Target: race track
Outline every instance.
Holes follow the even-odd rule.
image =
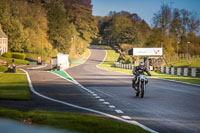
[[[173,133],[174,132],[184,133],[193,132],[200,132],[200,87],[196,86],[179,83],[157,79],[149,79],[149,83],[143,99],[136,97],[132,88],[131,87],[131,81],[132,77],[131,75],[99,69],[96,65],[102,62],[106,54],[104,50],[96,48],[90,48],[91,52],[91,56],[84,64],[68,69],[67,72],[77,81],[85,87],[89,89],[94,92],[104,100],[103,105],[105,101],[109,103],[107,106],[104,106],[104,112],[107,112],[109,109],[109,113],[116,114],[121,117],[125,116],[124,118],[131,120],[135,120],[152,129],[159,132]],[[110,111],[110,105],[115,106],[115,108],[112,108],[113,112]]]

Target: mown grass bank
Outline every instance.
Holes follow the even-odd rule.
[[[12,58],[8,58],[0,56],[0,59],[4,60],[9,64],[23,65],[28,65],[29,63],[29,61],[25,60]],[[11,61],[14,59],[14,62]]]
[[[132,70],[128,69],[116,68],[113,63],[117,61],[119,57],[119,53],[117,53],[108,46],[94,45],[93,46],[104,48],[106,51],[107,49],[107,56],[105,60],[102,64],[98,65],[101,69],[102,68],[109,70],[115,71],[122,72],[130,74],[132,74]],[[160,78],[172,80],[180,81],[188,83],[196,84],[200,85],[200,78],[191,77],[187,77],[175,75],[165,74],[158,72],[151,71],[152,77],[155,78]]]
[[[196,68],[200,68],[200,58],[193,58],[195,59],[190,59],[189,61],[186,59],[177,60],[173,60],[168,62],[168,65],[170,65],[174,67],[181,67]]]
[[[0,64],[0,72],[7,72],[8,71],[8,67],[4,66]]]
[[[11,100],[29,100],[30,98],[30,93],[29,86],[27,80],[26,75],[22,73],[23,74],[7,73],[0,73],[0,99]]]
[[[90,53],[90,50],[88,49],[87,48],[83,56],[84,57],[77,58],[79,59],[75,58],[70,58],[69,61],[71,62],[70,66],[75,66],[80,64],[84,62],[85,61],[87,61],[85,60],[89,57]]]
[[[148,132],[141,128],[140,127],[125,123],[112,120],[104,118],[93,116],[77,114],[63,112],[59,112],[39,111],[34,111],[26,112],[8,109],[0,108],[0,117],[4,118],[8,118],[20,121],[25,121],[23,120],[29,119],[29,122],[34,125],[38,125],[47,126],[60,129],[64,129],[73,131],[77,131],[83,133],[146,133]]]

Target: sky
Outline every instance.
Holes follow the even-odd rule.
[[[153,17],[153,15],[159,11],[161,6],[163,3],[168,4],[170,4],[171,3],[173,8],[184,9],[188,10],[189,11],[195,11],[200,18],[200,0],[92,0],[93,10],[93,15],[96,16],[104,16],[108,15],[110,11],[114,11],[118,12],[123,10],[132,13],[136,13],[150,25],[152,24],[151,20]]]

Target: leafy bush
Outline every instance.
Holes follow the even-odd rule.
[[[7,58],[12,58],[12,53],[10,52],[6,52],[8,53],[4,53],[3,56]]]
[[[121,53],[119,58],[118,61],[124,64],[132,64],[133,62],[133,60],[131,56],[123,54],[124,53]]]
[[[21,59],[24,60],[26,57],[26,55],[22,53],[12,53],[12,57],[17,59]]]
[[[125,55],[122,62],[124,64],[132,64],[133,62],[133,58],[132,60],[131,56]]]
[[[3,55],[3,56],[7,58],[13,58],[20,59],[24,60],[26,58],[26,54],[22,53],[12,52],[8,52]]]

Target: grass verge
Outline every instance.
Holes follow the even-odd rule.
[[[101,69],[102,68],[109,70],[115,71],[122,72],[130,74],[132,74],[132,70],[126,69],[117,68],[114,66],[114,62],[116,62],[119,56],[119,54],[115,52],[115,51],[110,48],[106,48],[110,46],[108,46],[94,45],[97,47],[105,48],[107,51],[107,56],[105,60],[102,64],[98,65]],[[196,77],[187,77],[175,75],[164,74],[162,73],[151,71],[152,77],[155,78],[161,78],[166,79],[179,81],[189,83],[196,84],[200,85],[200,78]]]
[[[25,65],[29,64],[29,61],[19,59],[11,58],[7,58],[0,56],[0,59],[4,60],[9,64],[13,64],[12,59],[14,59],[14,64],[19,65]]]
[[[4,72],[2,73],[8,72],[8,67],[4,66],[0,64],[0,72]],[[16,73],[23,73],[25,72],[19,69],[18,70],[17,68]]]
[[[86,49],[85,53],[84,53],[84,57],[83,58],[82,57],[78,59],[73,59],[73,60],[72,59],[70,59],[73,62],[70,64],[70,66],[75,66],[80,64],[83,63],[88,57],[90,55],[90,50],[89,49]],[[74,60],[74,61],[73,61]]]
[[[2,108],[0,108],[0,117],[8,118],[20,121],[22,121],[29,118],[34,125],[38,125],[49,126],[54,128],[71,130],[72,131],[76,131],[84,133],[117,133],[144,133],[148,133],[145,130],[140,128],[140,127],[125,123],[111,120],[109,119],[93,116],[77,114],[62,112],[56,112],[38,111],[34,111],[26,112],[8,109]]]
[[[30,94],[29,87],[26,76],[25,74],[21,74],[5,73],[0,73],[0,99],[11,100],[29,100],[30,98]]]
[[[8,70],[8,68],[7,67],[0,64],[0,72],[7,72]]]
[[[185,60],[187,59],[183,59],[176,61],[178,60],[170,61],[167,63],[174,66],[172,67],[181,67],[196,68],[200,68],[200,58],[193,58],[195,59],[191,59],[190,61]]]
[[[151,73],[153,78],[160,78],[172,80],[184,82],[194,84],[200,85],[200,78],[198,77],[187,77],[175,75],[165,74],[158,72],[154,72],[152,71]]]

